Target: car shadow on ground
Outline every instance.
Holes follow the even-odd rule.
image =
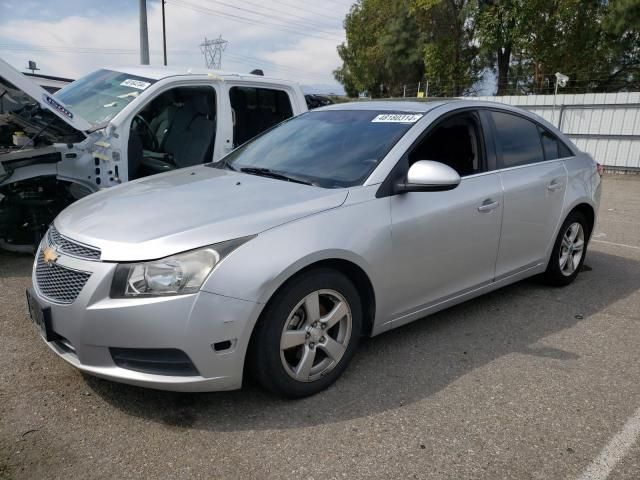
[[[640,289],[640,262],[593,250],[588,257],[588,265],[573,284],[564,288],[550,288],[534,280],[523,281],[371,339],[363,339],[354,360],[340,380],[331,388],[310,398],[292,401],[278,398],[253,385],[245,386],[241,391],[198,394],[186,394],[156,391],[119,384],[87,376],[85,381],[97,395],[127,414],[178,428],[191,428],[218,431],[230,431],[264,429],[285,429],[330,423],[359,418],[408,405],[432,396],[461,377],[505,355],[520,354],[551,358],[558,362],[572,362],[579,358],[577,354],[548,346],[542,340],[612,306]]]
[[[0,249],[0,278],[17,277],[24,276],[25,272],[30,272],[34,261],[34,255],[26,253],[15,253]]]

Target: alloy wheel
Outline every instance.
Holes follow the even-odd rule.
[[[579,266],[583,255],[585,243],[584,236],[584,230],[579,222],[574,222],[568,227],[563,236],[559,254],[559,262],[560,270],[564,276],[571,276]]]
[[[334,290],[324,289],[314,291],[303,298],[293,309],[285,322],[281,336],[280,347],[280,355],[283,366],[288,375],[300,382],[312,382],[324,376],[339,364],[349,344],[352,328],[352,318],[351,309],[345,298]]]

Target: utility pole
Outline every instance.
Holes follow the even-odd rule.
[[[163,42],[163,46],[164,64],[166,67],[167,63],[167,57],[166,38],[166,34],[165,13],[165,6],[166,2],[165,0],[161,0],[162,10],[162,24]]]
[[[206,67],[209,69],[217,70],[221,69],[222,54],[228,45],[228,41],[224,40],[221,35],[216,40],[209,40],[205,37],[204,42],[199,45],[202,52],[205,58]]]
[[[143,65],[149,65],[149,53],[148,34],[147,17],[146,0],[139,0],[139,12],[140,34],[140,63]]]

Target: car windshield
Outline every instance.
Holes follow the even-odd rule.
[[[288,120],[230,153],[220,164],[239,171],[245,170],[249,173],[283,174],[296,180],[307,182],[326,188],[337,188],[361,185],[387,153],[421,116],[420,114],[385,112],[369,110],[330,110],[310,112]]]
[[[59,99],[75,113],[82,117],[95,126],[99,126],[108,122],[128,104],[152,84],[155,80],[110,70],[102,69],[94,72],[73,82],[54,94],[55,97]]]

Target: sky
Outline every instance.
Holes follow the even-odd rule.
[[[343,89],[333,78],[332,71],[342,64],[335,48],[346,38],[342,22],[351,4],[350,0],[179,0],[165,0],[168,60],[168,65],[203,68],[205,64],[199,45],[206,38],[213,39],[221,35],[228,43],[222,58],[222,70],[247,72],[259,67],[267,75],[299,81],[308,92],[342,93]],[[138,0],[0,0],[0,57],[24,72],[28,60],[36,61],[41,74],[77,78],[104,66],[139,64],[139,27]],[[150,64],[162,65],[162,32],[161,5],[159,0],[147,0],[150,55]]]

